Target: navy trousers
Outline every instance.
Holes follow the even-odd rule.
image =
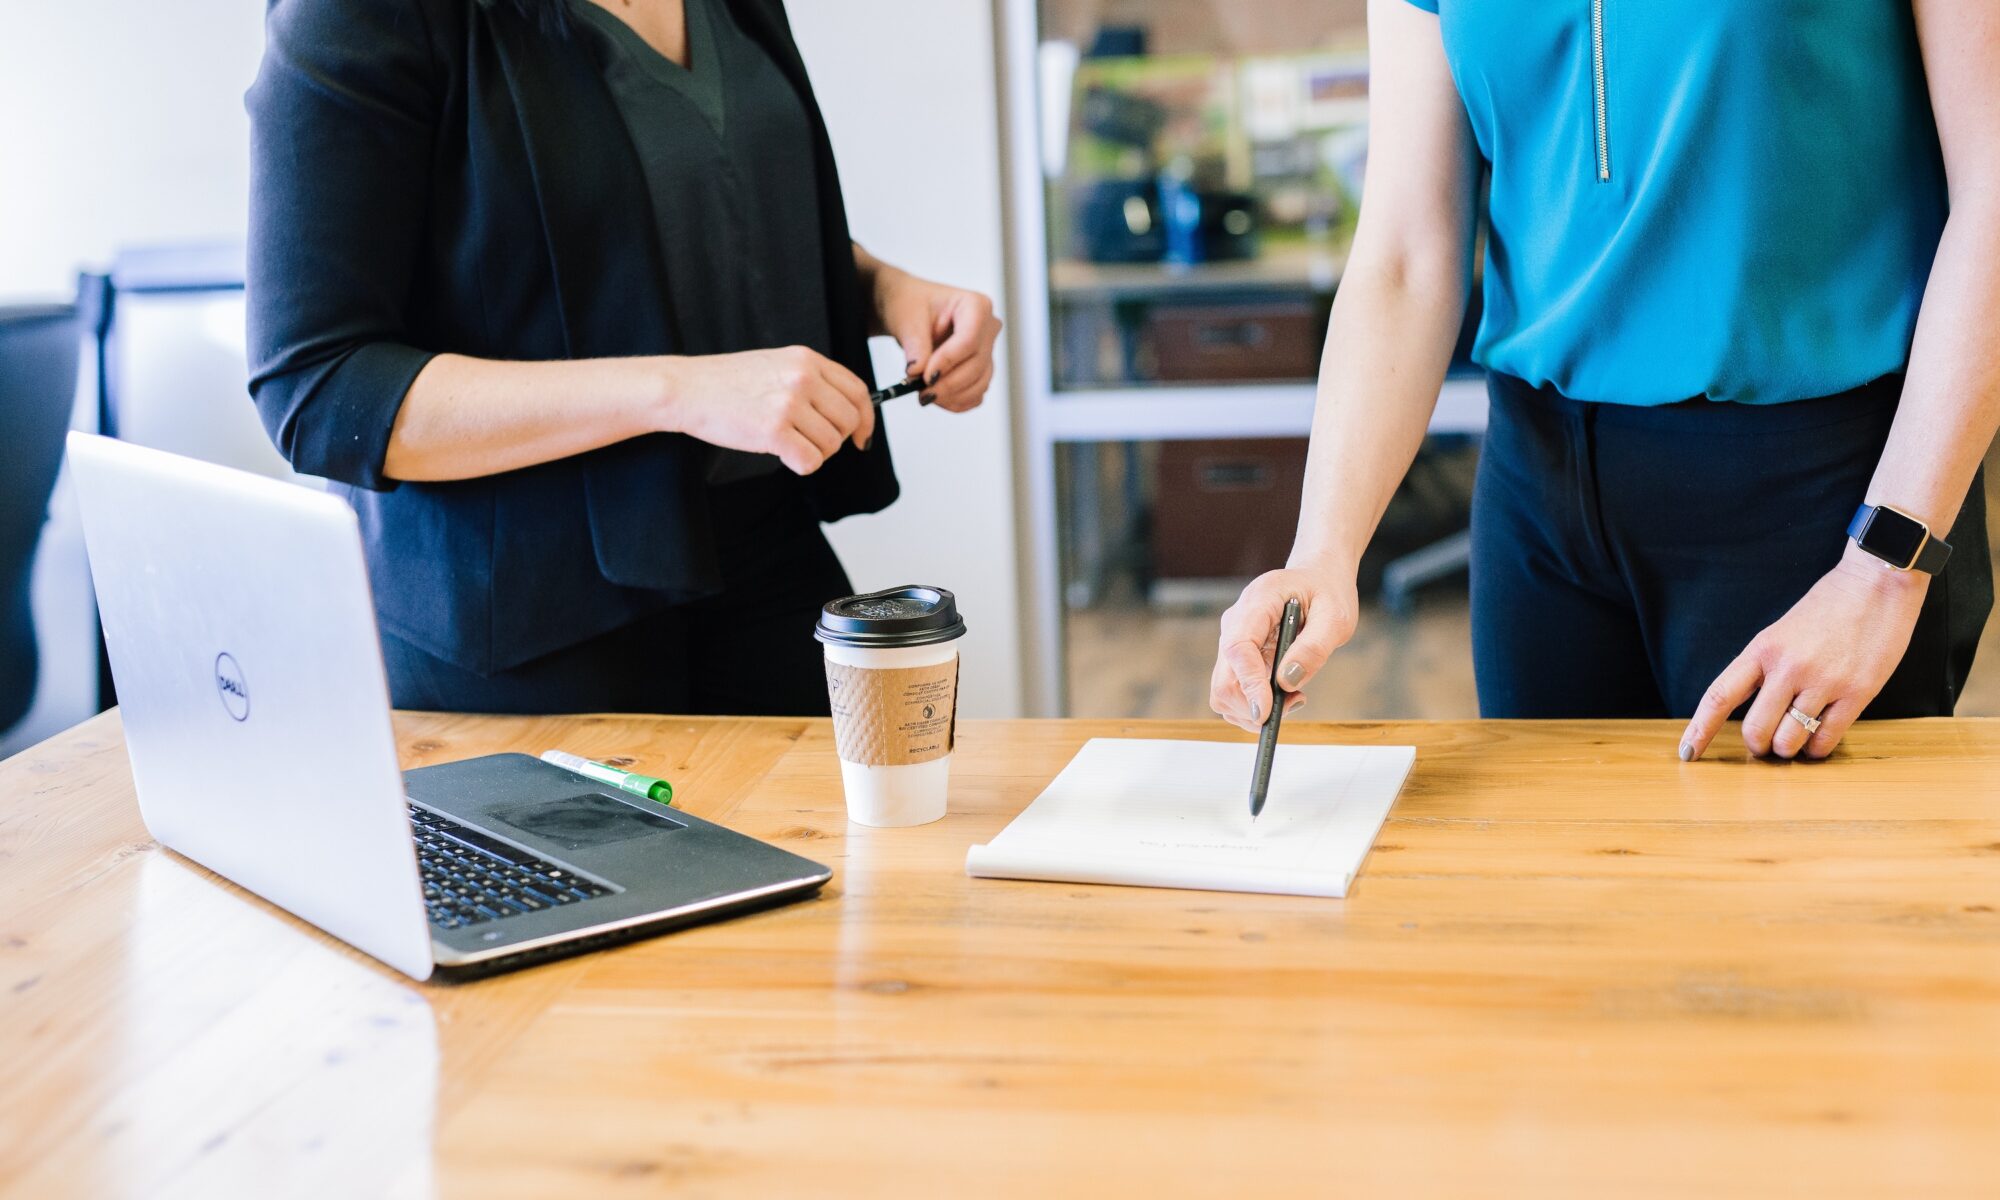
[[[1827,398],[1764,406],[1694,400],[1653,408],[1583,402],[1495,373],[1489,377],[1491,415],[1473,497],[1471,566],[1472,636],[1480,710],[1487,718],[1690,717],[1710,683],[1757,633],[1783,615],[1843,556],[1846,524],[1863,499],[1897,409],[1900,375]],[[1994,599],[1982,480],[1977,478],[1947,539],[1955,549],[1946,570],[1931,584],[1905,657],[1864,718],[1950,715]]]
[[[826,716],[829,710],[821,648],[812,635],[822,604],[852,592],[849,580],[809,507],[800,479],[785,473],[720,486],[714,496],[716,531],[725,588],[718,596],[665,609],[630,625],[493,675],[483,675],[442,660],[385,631],[382,639],[392,696],[397,707],[429,710],[521,714],[596,712],[741,715]]]

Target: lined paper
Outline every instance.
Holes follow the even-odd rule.
[[[1275,757],[1266,807],[1253,824],[1246,799],[1257,748],[1254,744],[1143,739],[1092,739],[1043,792],[990,843],[969,847],[965,869],[971,876],[1340,897],[1345,895],[1414,763],[1414,747],[1281,745]]]

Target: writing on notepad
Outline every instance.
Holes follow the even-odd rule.
[[[966,862],[969,875],[1329,896],[1344,896],[1414,763],[1414,747],[1282,745],[1276,757],[1266,809],[1253,824],[1246,807],[1254,744],[1140,739],[1093,739],[1025,810],[990,843],[971,847]]]
[[[1180,849],[1230,851],[1244,853],[1257,853],[1260,847],[1241,843],[1219,842],[1174,842],[1140,839],[1138,845],[1166,849]]]

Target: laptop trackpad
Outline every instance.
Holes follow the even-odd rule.
[[[520,804],[491,810],[481,815],[573,851],[686,828],[681,822],[601,794],[582,794],[569,798]]]

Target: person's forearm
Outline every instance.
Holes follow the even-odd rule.
[[[1353,569],[1422,443],[1463,321],[1468,284],[1463,262],[1438,262],[1425,269],[1391,261],[1374,264],[1353,262],[1336,295],[1321,369],[1300,522],[1290,564],[1328,566],[1345,571]]]
[[[1947,535],[2000,423],[2000,275],[1993,267],[2000,259],[2000,201],[1984,200],[1955,206],[1946,226],[1926,288],[1897,415],[1868,491],[1867,502],[1892,506],[1925,521],[1939,538]]]
[[[504,362],[441,354],[426,365],[412,384],[395,419],[383,469],[389,478],[410,482],[457,480],[491,475],[559,459],[666,428],[666,374],[659,359],[637,358],[539,362]]]
[[[868,299],[868,331],[871,336],[880,336],[889,332],[882,325],[882,298],[880,289],[882,284],[906,273],[874,256],[856,241],[851,245],[863,293]]]
[[[865,290],[872,290],[878,272],[888,265],[875,257],[857,242],[853,242],[852,248],[856,269]]]

